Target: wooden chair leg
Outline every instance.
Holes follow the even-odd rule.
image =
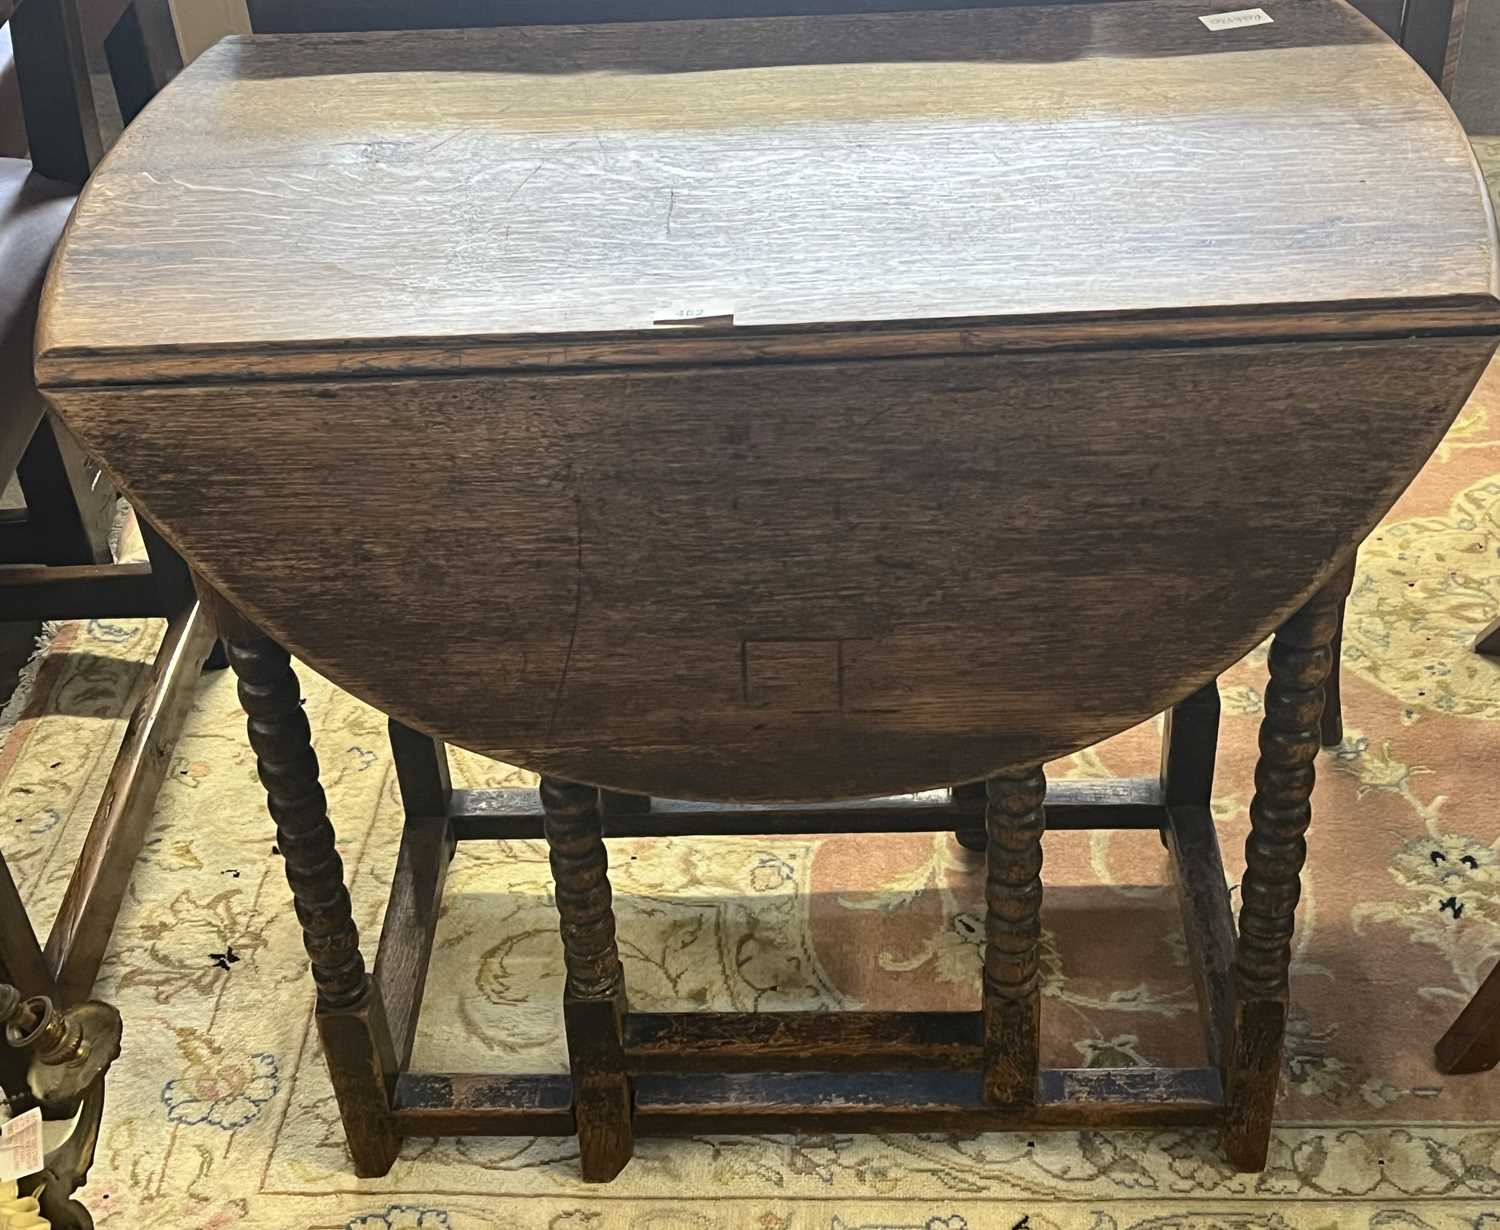
[[[136,859],[144,844],[157,799],[184,724],[192,706],[202,665],[215,636],[210,620],[195,601],[171,619],[143,689],[132,710],[120,748],[46,943],[46,955],[57,978],[61,1007],[87,999],[107,949]]]
[[[1227,1075],[1225,1149],[1232,1163],[1243,1171],[1258,1171],[1265,1166],[1281,1064],[1288,1000],[1288,979],[1294,923],[1320,736],[1324,684],[1330,670],[1331,648],[1344,592],[1335,584],[1319,592],[1276,635],[1269,656],[1270,676],[1259,740],[1260,756],[1255,773],[1256,789],[1251,805],[1234,972],[1234,1014]]]
[[[998,775],[988,781],[987,829],[986,932],[983,983],[983,1019],[982,1098],[992,1105],[1024,1109],[1036,1104],[1039,1067],[1040,1011],[1040,952],[1045,779],[1040,765]]]
[[[1437,1070],[1446,1074],[1467,1074],[1490,1070],[1500,1063],[1500,964],[1497,964],[1435,1047]]]
[[[606,1182],[617,1175],[633,1153],[632,1098],[624,1062],[622,1027],[626,1005],[623,972],[617,948],[598,791],[593,787],[543,778],[541,796],[567,971],[564,1011],[583,1179],[593,1182]]]
[[[137,514],[137,521],[150,563],[152,580],[160,597],[161,610],[169,620],[193,606],[198,600],[195,583],[187,564],[147,519]],[[228,660],[221,642],[215,637],[200,665],[203,670],[212,671],[226,669]]]
[[[167,0],[132,0],[105,39],[104,47],[120,110],[122,123],[128,125],[154,96],[182,69],[183,65]]]
[[[1324,706],[1320,723],[1321,744],[1325,747],[1334,747],[1343,742],[1343,727],[1341,689],[1341,662],[1342,642],[1348,596],[1352,588],[1355,573],[1356,559],[1353,555],[1324,589],[1336,604],[1336,622],[1330,642],[1330,668],[1324,687]]]
[[[297,681],[286,650],[242,623],[226,639],[230,662],[239,679],[239,697],[248,717],[249,735],[269,804],[317,990],[317,1021],[326,1060],[357,1175],[377,1178],[390,1171],[400,1144],[390,1111],[397,1066],[380,990],[366,972],[325,798],[318,777],[318,765]],[[216,613],[220,628],[226,632],[222,611]]]
[[[26,563],[57,565],[107,564],[111,560],[109,542],[114,510],[114,488],[94,470],[83,452],[50,413],[42,418],[17,468],[17,476],[26,504]]]

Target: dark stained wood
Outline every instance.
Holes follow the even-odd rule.
[[[56,976],[61,1004],[72,1004],[87,999],[106,951],[137,858],[143,846],[158,792],[166,776],[183,725],[192,706],[197,682],[214,638],[211,625],[195,603],[169,623],[165,637],[128,720],[121,745],[46,942],[45,955]]]
[[[277,831],[277,844],[282,854],[317,987],[320,1007],[335,1009],[348,1006],[365,996],[367,979],[325,797],[318,779],[318,764],[289,653],[268,639],[230,642],[230,662],[238,678],[239,697],[247,716],[249,736]]]
[[[258,33],[289,33],[489,27],[496,26],[709,19],[992,7],[1055,2],[1051,0],[425,0],[417,7],[408,0],[247,0],[253,29]],[[1360,0],[1358,7],[1368,13],[1372,0]]]
[[[1490,1070],[1500,1063],[1500,964],[1489,974],[1457,1018],[1436,1045],[1435,1057],[1438,1070],[1446,1074],[1466,1074]]]
[[[1399,42],[1402,34],[1402,20],[1405,7],[1405,0],[1352,0],[1355,7],[1377,25],[1386,34]]]
[[[1337,622],[1330,646],[1330,670],[1324,685],[1325,702],[1320,724],[1321,742],[1326,747],[1336,747],[1343,741],[1343,721],[1341,687],[1341,657],[1344,622],[1347,600],[1353,584],[1356,568],[1356,558],[1352,555],[1330,580],[1326,588],[1329,595],[1337,604]]]
[[[975,1012],[805,1012],[717,1013],[627,1013],[624,1022],[624,1052],[631,1072],[840,1071],[887,1071],[894,1068],[915,1069],[975,1070],[980,1064],[982,1044],[982,1014]]]
[[[1053,1069],[1040,1073],[1041,1102],[1032,1121],[978,1102],[978,1076],[970,1073],[786,1074],[643,1075],[637,1079],[637,1133],[642,1136],[742,1131],[784,1131],[790,1115],[837,1130],[893,1130],[903,1119],[939,1130],[988,1130],[1034,1126],[1117,1127],[1171,1123],[1210,1124],[1221,1114],[1222,1095],[1217,1073],[1210,1069]],[[555,1075],[404,1074],[397,1080],[394,1117],[406,1135],[567,1135],[573,1133],[569,1078]]]
[[[1445,94],[1451,94],[1458,61],[1459,51],[1469,0],[1406,0],[1405,13],[1401,40],[1404,47]]]
[[[106,37],[104,45],[123,124],[129,125],[149,101],[182,70],[183,64],[168,0],[130,0],[118,21]]]
[[[1207,806],[1211,803],[1219,727],[1220,703],[1216,679],[1212,681],[1166,712],[1164,720],[1159,791],[1167,808],[1187,806]],[[1048,826],[1055,827],[1053,797],[1048,795]],[[1054,796],[1066,782],[1051,788]]]
[[[543,777],[540,791],[567,971],[564,1010],[582,1174],[585,1181],[602,1182],[615,1178],[633,1152],[631,1087],[623,1056],[622,1029],[626,1006],[624,978],[617,947],[597,789]]]
[[[43,995],[56,1001],[57,989],[51,964],[47,962],[5,859],[0,855],[0,980],[15,986],[26,997]]]
[[[452,789],[445,746],[438,742],[393,720],[388,723],[389,736],[402,800],[407,817],[444,817],[448,815],[452,798]]]
[[[397,1068],[403,1070],[409,1065],[440,908],[444,882],[455,844],[446,817],[417,814],[406,818],[374,967],[375,982],[382,988]]]
[[[403,1135],[527,1135],[546,1136],[575,1134],[571,1079],[566,1075],[402,1074],[396,1081],[392,1117]]]
[[[84,181],[103,149],[103,135],[86,44],[87,29],[76,0],[34,0],[22,12],[6,5],[25,124],[30,161],[6,166],[0,261],[7,282],[0,300],[0,334],[4,335],[0,412],[4,419],[0,484],[14,472],[26,500],[25,514],[5,524],[3,559],[28,566],[0,568],[0,606],[10,618],[169,617],[167,633],[139,697],[45,947],[40,946],[17,899],[5,902],[6,958],[23,986],[36,982],[36,962],[48,967],[46,992],[62,1005],[86,999],[98,971],[193,691],[211,639],[186,587],[178,586],[184,601],[171,598],[170,564],[186,576],[182,563],[158,542],[150,550],[160,568],[111,564],[108,537],[115,510],[114,490],[52,416],[36,417],[39,396],[31,381],[31,364],[14,347],[30,347],[28,301],[33,302],[70,190]],[[4,883],[9,899],[16,895],[7,873]]]
[[[226,642],[233,640],[255,641],[263,638],[261,630],[209,585],[204,580],[201,574],[194,573],[193,578],[199,601],[214,627],[220,639]]]
[[[1497,618],[1476,637],[1473,648],[1476,653],[1489,656],[1500,654],[1500,618]]]
[[[152,360],[227,351],[218,373],[244,378],[264,347],[293,346],[324,373],[416,334],[445,349],[448,372],[471,344],[530,338],[532,353],[574,362],[562,337],[606,333],[666,359],[683,332],[652,327],[654,309],[682,301],[733,300],[732,348],[754,345],[753,329],[952,319],[980,323],[1037,314],[1381,301],[1496,295],[1495,271],[1483,248],[1490,230],[1463,130],[1398,49],[1344,5],[1267,0],[1275,23],[1212,34],[1190,0],[1145,0],[1134,4],[544,27],[224,40],[174,82],[174,106],[151,113],[103,166],[59,264],[40,340],[46,384],[63,380],[57,361],[90,358],[120,379],[120,351]],[[143,278],[156,290],[134,320],[115,306]],[[340,258],[329,262],[304,236],[336,236]],[[1321,236],[1286,261],[1287,233]],[[428,225],[436,202],[463,227]],[[425,92],[441,93],[441,107],[413,106]],[[405,191],[419,163],[424,191]],[[1096,183],[1113,185],[1102,209]]]
[[[709,804],[657,798],[648,812],[604,813],[604,837],[775,835],[833,833],[928,832],[953,828],[982,837],[976,848],[982,849],[985,799],[982,782],[977,796],[971,793],[951,799],[945,790],[891,798],[795,805]],[[1160,829],[1167,820],[1161,786],[1153,779],[1066,780],[1051,787],[1048,799],[1048,827],[1057,830],[1097,828]],[[449,814],[457,840],[521,840],[542,837],[542,812],[534,790],[520,787],[453,791]]]
[[[1161,835],[1170,853],[1207,1051],[1210,1063],[1222,1071],[1227,1056],[1226,1041],[1232,1024],[1232,968],[1235,938],[1230,901],[1211,810],[1220,714],[1220,700],[1216,681],[1212,681],[1166,713],[1163,734],[1161,788],[1169,813]]]
[[[55,415],[49,414],[44,428],[54,436],[61,459],[64,478],[71,490],[94,563],[107,563],[113,560],[110,541],[115,525],[119,494],[114,485]],[[162,608],[176,614],[186,608],[175,604]],[[76,562],[64,559],[57,562]]]
[[[1043,3],[1080,2],[1084,0],[425,0],[418,8],[408,0],[248,0],[252,28],[258,33],[288,33],[445,28],[791,15],[830,14],[900,10],[955,9]],[[1398,42],[1402,34],[1403,0],[1355,0],[1355,6]]]
[[[0,854],[0,980],[15,986],[24,996],[47,995],[50,999],[55,993],[52,972],[44,958],[33,927],[4,858]],[[30,1065],[30,1055],[25,1051],[0,1045],[0,1088],[12,1101],[13,1108],[23,1106],[29,1093],[27,1075]]]
[[[1232,1027],[1235,936],[1230,898],[1211,811],[1206,804],[1181,804],[1170,809],[1171,820],[1164,837],[1172,859],[1189,958],[1197,995],[1209,1062],[1222,1070],[1228,1058],[1227,1041]]]
[[[1340,591],[1335,587],[1318,592],[1276,635],[1271,647],[1254,796],[1250,805],[1251,832],[1246,842],[1246,870],[1241,882],[1241,905],[1234,965],[1234,1014],[1226,1076],[1227,1110],[1224,1143],[1231,1162],[1245,1172],[1264,1168],[1280,1074],[1295,910],[1300,893],[1299,877],[1306,853],[1304,835],[1309,822],[1324,696],[1323,686],[1331,665],[1330,642],[1337,626]]]
[[[9,24],[31,161],[38,174],[74,185],[83,185],[103,153],[103,143],[76,0],[44,0],[25,4],[14,13]]]
[[[972,782],[955,785],[951,791],[951,803],[954,808],[978,808],[982,820],[984,810],[987,806],[987,785],[983,782]],[[954,828],[954,836],[959,845],[972,853],[983,853],[987,844],[987,831],[982,822],[979,826],[959,825]],[[1160,800],[1160,790],[1151,790],[1152,800]],[[1161,817],[1160,805],[1154,809],[1158,814],[1158,822]]]
[[[159,593],[160,611],[170,619],[187,610],[198,603],[195,584],[190,571],[182,559],[161,536],[150,521],[137,517],[137,525],[150,562],[152,574]],[[205,614],[205,623],[211,625],[212,619]]]
[[[377,1177],[389,1171],[400,1145],[387,1111],[398,1065],[381,994],[366,972],[342,870],[298,684],[286,650],[267,638],[229,640],[227,646],[261,779],[263,783],[317,990],[317,1019],[330,1076],[344,1122],[355,1170],[362,1177]],[[221,631],[229,620],[216,611],[213,615]]]
[[[404,1070],[410,1061],[447,869],[457,845],[447,815],[451,794],[448,762],[443,745],[392,720],[389,724],[389,734],[406,820],[375,962],[375,979],[383,992],[398,1069]]]
[[[1236,1165],[1262,1162],[1284,1026],[1286,957],[1333,608],[1330,579],[1431,451],[1500,340],[1494,226],[1464,137],[1440,97],[1372,25],[1329,0],[1266,0],[1274,23],[1213,34],[1186,0],[1141,3],[228,41],[199,61],[121,143],[82,199],[41,313],[39,370],[47,395],[201,577],[204,607],[230,639],[319,989],[319,1027],[359,1174],[383,1174],[404,1131],[577,1131],[585,1179],[612,1178],[645,1133],[1222,1124]],[[605,837],[626,834],[954,829],[973,842],[985,778],[987,940],[981,1013],[759,1019],[629,1015],[612,913]],[[1060,824],[1160,826],[1176,862],[1214,1066],[1181,1071],[1043,1071],[1037,1053],[1043,764],[1173,706],[1160,779],[1058,791]],[[405,1073],[446,857],[456,839],[535,833],[538,813],[502,792],[453,792],[441,765],[448,741],[537,769],[563,943],[570,1078]],[[288,650],[390,714],[408,827],[377,978],[366,977]],[[1232,989],[1228,904],[1209,817],[1217,674],[1281,624],[1273,665]],[[707,327],[656,327],[662,307],[726,302],[733,315]],[[921,1065],[944,1070],[733,1074],[687,1068]]]
[[[603,790],[600,794],[601,814],[607,819],[612,816],[648,814],[652,808],[652,800],[647,796]],[[606,822],[606,836],[608,827]]]
[[[1494,338],[1472,337],[788,365],[443,380],[431,386],[397,381],[53,392],[68,419],[210,585],[338,683],[417,730],[543,772],[651,796],[744,800],[898,793],[984,777],[1006,763],[1049,761],[1114,733],[1182,699],[1184,686],[1221,672],[1273,629],[1387,509],[1457,410],[1493,351]],[[806,672],[808,695],[752,702],[745,677],[782,645],[825,654],[827,673]],[[390,518],[383,492],[405,489],[414,470],[442,476],[442,496],[419,517]],[[316,533],[303,532],[282,491],[318,491]],[[235,483],[223,489],[222,422],[236,423]],[[730,377],[740,412],[728,419],[717,410]],[[915,494],[890,480],[901,473],[930,475]],[[1304,431],[1306,404],[1325,407],[1318,433]],[[452,653],[447,629],[466,627],[465,653]],[[1125,619],[1122,593],[1151,608]],[[423,401],[422,431],[411,431],[412,397]],[[1011,414],[1047,430],[1011,431]],[[359,472],[360,483],[328,484],[338,472]]]
[[[831,338],[829,328],[810,326],[797,332],[772,326],[718,332],[708,328],[672,341],[670,357],[677,362],[813,361],[827,358],[832,350],[853,359],[1079,351],[1114,345],[1231,343],[1289,336],[1305,340],[1391,340],[1418,335],[1492,335],[1497,329],[1497,301],[1487,293],[1442,300],[1363,302],[1314,309],[1272,304],[1230,309],[1203,308],[1186,314],[1167,310],[1117,314],[1077,313],[1013,317],[1000,324],[977,321],[876,324],[859,323]],[[230,346],[163,352],[143,350],[98,355],[86,348],[50,349],[38,359],[39,374],[51,387],[66,388],[156,381],[166,382],[437,375],[657,366],[663,358],[659,340],[569,333],[540,349],[535,343],[465,338],[429,343],[417,339],[326,354],[294,344],[265,343],[251,349]]]
[[[90,464],[67,431],[49,414],[37,424],[15,473],[26,502],[26,527],[22,545],[26,552],[17,562],[60,565],[107,564],[112,559],[108,542],[114,519],[114,487],[107,481],[100,482],[97,467]]]
[[[96,618],[148,618],[162,615],[162,600],[149,563],[63,566],[25,565],[0,565],[0,602],[9,618],[83,619]]]
[[[1028,1107],[1036,1102],[1040,1038],[1040,957],[1045,778],[1040,766],[1003,772],[987,781],[986,909],[982,1009],[983,1030],[982,1097],[987,1104],[1014,1109]]]
[[[377,1178],[387,1174],[399,1151],[398,1127],[390,1111],[398,1068],[380,991],[374,980],[369,978],[361,999],[338,1009],[319,1007],[315,1014],[321,1045],[343,1122],[355,1174],[362,1178]]]
[[[681,1075],[651,1074],[636,1080],[636,1124],[640,1136],[784,1131],[792,1123],[801,1131],[977,1131],[1038,1127],[1140,1127],[1167,1122],[1183,1125],[1216,1123],[1223,1109],[1218,1074],[1211,1069],[1072,1069],[1041,1072],[1039,1104],[1028,1110],[987,1105],[981,1099],[977,1073],[923,1072]]]

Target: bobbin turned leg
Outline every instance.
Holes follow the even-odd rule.
[[[604,1182],[617,1175],[633,1153],[632,1101],[622,1046],[622,1025],[626,1006],[623,973],[617,948],[598,793],[593,787],[544,778],[540,787],[567,973],[564,1011],[583,1179]]]
[[[400,1148],[390,1115],[390,1097],[397,1069],[379,988],[366,972],[323,791],[298,684],[286,650],[242,623],[225,639],[229,658],[238,679],[239,698],[248,716],[249,735],[269,804],[317,990],[317,1025],[356,1173],[363,1178],[387,1174]],[[221,611],[216,618],[222,631],[227,620]]]
[[[1042,844],[1046,782],[1040,766],[999,774],[988,781],[987,829],[986,926],[983,985],[983,1020],[982,1097],[992,1105],[1023,1109],[1036,1103],[1039,1065],[1040,988],[1039,977]]]
[[[1288,1002],[1288,975],[1300,876],[1306,853],[1304,836],[1309,820],[1326,680],[1330,669],[1330,643],[1337,627],[1343,592],[1335,583],[1321,591],[1275,635],[1269,658],[1270,677],[1259,738],[1260,756],[1256,769],[1235,961],[1233,1030],[1227,1074],[1225,1148],[1232,1163],[1243,1171],[1259,1171],[1265,1165],[1279,1078]]]

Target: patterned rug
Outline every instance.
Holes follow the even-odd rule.
[[[101,1227],[454,1230],[499,1226],[569,1230],[1143,1230],[1168,1227],[1500,1230],[1500,1074],[1444,1079],[1431,1066],[1431,1046],[1500,954],[1500,815],[1497,810],[1500,666],[1470,653],[1470,640],[1500,609],[1500,364],[1495,366],[1418,481],[1364,548],[1345,639],[1346,742],[1322,756],[1295,949],[1292,1031],[1270,1164],[1262,1175],[1232,1174],[1204,1132],[742,1136],[642,1142],[625,1174],[608,1187],[581,1184],[572,1139],[410,1141],[388,1178],[355,1180],[312,1024],[312,985],[230,678],[205,677],[134,877],[97,991],[125,1014],[125,1051],[111,1078],[103,1144],[85,1196]],[[610,850],[631,1002],[640,1009],[970,1008],[977,1004],[982,909],[979,862],[939,835],[618,841]],[[1200,1063],[1203,1059],[1181,928],[1163,851],[1152,833],[1053,833],[1046,843],[1044,1062],[1060,1066]],[[562,1071],[560,951],[544,851],[536,842],[465,844],[452,866],[414,1064],[437,1071]],[[44,657],[26,709],[0,749],[5,854],[40,927],[51,922],[122,731],[131,696],[160,634],[157,623],[98,621],[64,626]],[[401,815],[381,716],[304,670],[304,689],[368,958],[373,955],[396,852]],[[1238,882],[1265,665],[1264,647],[1226,674],[1216,805],[1230,883]],[[1155,772],[1158,726],[1149,724],[1049,769],[1052,778]],[[454,778],[469,786],[524,783],[521,771],[457,753]]]

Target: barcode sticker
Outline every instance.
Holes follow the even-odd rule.
[[[722,303],[677,305],[658,309],[653,313],[652,324],[659,326],[698,326],[734,324],[734,308],[732,304]]]
[[[43,1128],[40,1108],[34,1107],[26,1112],[0,1125],[0,1181],[12,1181],[39,1172],[43,1167]]]
[[[1263,9],[1254,8],[1198,17],[1204,26],[1213,31],[1266,24],[1273,24],[1273,20]]]

